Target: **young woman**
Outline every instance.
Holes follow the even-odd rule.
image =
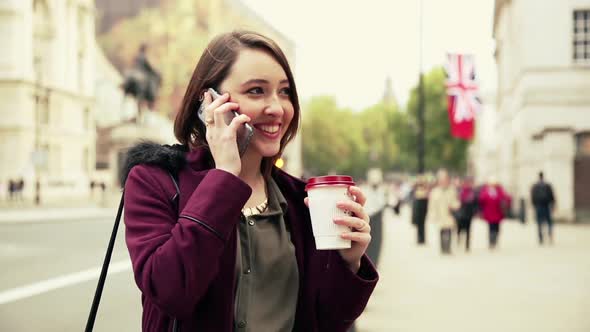
[[[181,149],[145,144],[131,150],[125,185],[125,213],[126,239],[137,284],[142,293],[143,311],[143,331],[172,331],[174,324],[182,331],[345,331],[362,312],[379,278],[374,267],[364,254],[370,241],[369,219],[364,211],[365,195],[357,186],[349,189],[356,201],[342,201],[341,207],[352,212],[352,216],[333,220],[352,229],[341,236],[352,241],[351,249],[320,251],[315,249],[304,183],[274,167],[274,162],[297,132],[300,112],[295,82],[286,58],[275,42],[254,32],[232,32],[215,37],[203,53],[192,76],[175,122],[175,135],[182,145]],[[236,132],[246,122],[254,128],[254,135],[241,158],[236,142]],[[241,114],[226,125],[223,115],[232,110]],[[214,101],[207,88],[213,88],[223,95]],[[205,121],[199,120],[197,112],[203,105]],[[178,180],[180,196],[176,197],[175,175]]]

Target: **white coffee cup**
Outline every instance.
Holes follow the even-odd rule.
[[[344,200],[353,200],[347,189],[355,184],[351,176],[335,175],[332,176],[323,176],[310,178],[306,186],[306,191],[308,192],[310,212],[314,237],[317,250],[326,250],[351,248],[351,241],[341,237],[342,233],[350,232],[350,228],[342,225],[338,225],[334,223],[334,217],[349,215],[349,212],[337,207],[337,203]]]

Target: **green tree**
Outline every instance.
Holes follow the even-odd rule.
[[[445,88],[445,74],[443,68],[435,68],[424,76],[425,112],[425,169],[432,170],[443,167],[451,170],[463,172],[466,168],[467,149],[469,142],[461,139],[457,139],[451,136],[447,108],[447,96]],[[406,125],[412,130],[405,130],[398,128],[399,141],[403,142],[401,146],[407,164],[413,172],[416,168],[417,135],[416,124],[418,99],[417,86],[411,92],[407,107],[408,115]]]
[[[354,125],[352,112],[348,110],[343,110],[338,108],[334,99],[330,97],[314,97],[306,104],[302,124],[303,157],[306,169],[313,174],[327,174],[331,173],[342,172],[346,169],[350,169],[351,158],[358,147],[358,142],[356,142],[354,135],[346,135],[347,129]]]
[[[365,168],[372,167],[379,167],[386,170],[396,168],[397,159],[399,156],[399,149],[393,129],[395,126],[395,122],[399,121],[400,113],[395,105],[380,103],[368,108],[357,114],[358,122],[363,135],[364,143],[366,147],[366,154],[363,158],[368,162]]]
[[[399,148],[395,140],[395,135],[392,130],[403,117],[397,110],[396,106],[391,105],[377,104],[358,113],[346,108],[339,108],[333,97],[323,97],[314,97],[305,105],[302,125],[303,155],[304,164],[307,171],[314,175],[336,173],[349,174],[359,178],[364,178],[369,167],[379,167],[385,170],[389,170],[398,166],[397,161],[399,153]]]

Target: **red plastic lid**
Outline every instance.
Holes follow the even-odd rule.
[[[355,185],[353,178],[349,176],[339,175],[331,175],[327,176],[312,177],[308,181],[305,189],[308,190],[313,189],[311,188],[319,186],[340,185],[346,185],[350,186]]]

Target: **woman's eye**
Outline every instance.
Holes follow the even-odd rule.
[[[291,91],[290,87],[287,87],[280,90],[280,92],[281,94],[289,96],[291,95]]]
[[[258,95],[259,94],[263,94],[264,92],[262,88],[258,87],[256,87],[249,89],[247,92],[250,94],[254,94]]]

